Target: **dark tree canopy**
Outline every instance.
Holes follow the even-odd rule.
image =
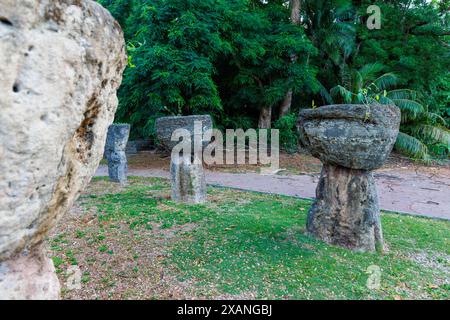
[[[133,136],[150,137],[154,136],[154,119],[162,115],[177,114],[183,115],[207,113],[212,115],[218,128],[244,128],[273,125],[281,130],[282,144],[286,147],[295,145],[295,120],[298,110],[332,103],[351,102],[363,102],[396,103],[402,110],[402,130],[396,148],[412,157],[426,159],[432,154],[447,157],[450,149],[450,137],[448,124],[450,120],[449,95],[450,90],[449,12],[450,1],[402,0],[383,0],[376,3],[381,8],[381,30],[369,30],[366,25],[368,17],[367,8],[374,3],[366,0],[265,0],[101,0],[123,27],[128,45],[129,63],[119,95],[120,103],[117,120],[132,123]],[[279,120],[277,111],[289,95],[293,96],[289,113]]]

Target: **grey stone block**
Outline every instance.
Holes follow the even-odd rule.
[[[191,160],[190,156],[179,158],[179,162],[172,158],[170,167],[171,179],[172,200],[184,203],[204,203],[206,200],[206,182],[203,167],[201,162],[197,163]]]
[[[105,152],[105,156],[108,162],[108,171],[110,180],[114,182],[126,183],[127,179],[127,170],[128,170],[126,153],[125,152],[129,136],[130,129],[130,125],[126,124],[113,124],[108,128],[108,132],[106,141]]]
[[[173,147],[178,144],[178,141],[171,141],[172,133],[177,129],[184,129],[188,130],[191,134],[191,141],[193,142],[195,137],[194,132],[194,127],[195,121],[202,121],[202,134],[206,131],[212,128],[212,118],[208,115],[194,115],[192,116],[175,116],[158,118],[156,121],[156,125],[157,137],[159,140],[167,149],[172,150]],[[210,141],[202,141],[203,145],[206,145]]]

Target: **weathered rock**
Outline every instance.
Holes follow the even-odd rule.
[[[53,272],[51,262],[45,256],[42,245],[47,233],[72,205],[79,193],[87,184],[98,166],[104,147],[107,129],[112,122],[117,105],[116,91],[120,84],[123,70],[126,64],[126,56],[123,35],[119,26],[107,11],[94,1],[86,0],[1,0],[0,15],[0,223],[0,299],[19,298],[57,298],[59,293],[57,280]]]
[[[383,248],[383,240],[377,192],[373,176],[371,171],[352,169],[326,164],[324,164],[316,192],[316,199],[310,210],[307,221],[307,231],[328,243],[352,249],[373,251],[379,248]]]
[[[319,158],[322,162],[355,169],[373,170],[382,166],[391,151],[396,140],[399,128],[400,111],[396,106],[390,105],[332,105],[314,109],[302,110],[297,124],[300,137],[301,144],[309,150],[313,156]]]
[[[191,160],[191,156],[187,156],[185,157],[181,157],[176,160],[172,157],[171,161],[171,165],[170,169],[171,175],[172,200],[184,203],[204,203],[206,200],[206,182],[203,168],[201,160]]]
[[[212,121],[210,115],[196,115],[192,116],[186,116],[164,117],[157,119],[156,124],[157,136],[160,142],[171,151],[180,141],[171,141],[173,131],[180,129],[185,129],[190,133],[191,149],[191,154],[171,155],[171,174],[172,200],[179,202],[192,203],[201,203],[206,201],[206,185],[201,152],[206,145],[210,142],[203,139],[203,134],[208,130],[212,129]],[[196,151],[194,146],[195,140],[202,144],[200,149]],[[195,122],[201,122],[201,126],[196,131]]]
[[[60,285],[56,275],[54,266],[51,260],[46,256],[44,248],[36,248],[29,254],[20,254],[0,263],[0,299],[19,300],[28,299],[41,300],[58,299],[60,292]]]
[[[126,124],[114,124],[109,127],[107,135],[105,150],[105,155],[108,162],[108,169],[109,177],[111,181],[120,183],[125,184],[127,181],[127,174],[128,168],[127,164],[126,149],[130,131],[130,125]]]
[[[316,192],[316,199],[308,214],[307,225],[308,232],[317,238],[333,244],[356,250],[367,251],[382,250],[384,246],[377,193],[371,170],[378,168],[382,165],[390,153],[396,140],[400,124],[400,111],[396,106],[388,105],[333,105],[311,110],[301,110],[297,126],[300,136],[301,144],[324,163],[319,183]]]
[[[171,141],[172,133],[177,129],[185,129],[191,133],[191,139],[192,143],[197,139],[202,142],[203,146],[210,142],[208,141],[204,141],[202,136],[195,134],[194,129],[194,125],[196,121],[201,121],[202,126],[200,135],[203,135],[203,133],[212,128],[212,118],[208,115],[194,115],[190,116],[181,116],[161,117],[156,120],[156,126],[157,136],[159,140],[164,146],[170,150],[176,145],[178,144],[178,141]],[[191,149],[193,151],[194,149],[193,144]]]

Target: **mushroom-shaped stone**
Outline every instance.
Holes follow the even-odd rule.
[[[378,105],[333,105],[312,109],[301,110],[298,122],[298,128],[302,145],[308,149],[313,156],[328,164],[332,164],[348,168],[366,170],[373,170],[381,167],[389,155],[396,140],[399,128],[400,118],[400,110],[394,105]]]
[[[179,202],[190,203],[203,203],[206,199],[206,184],[204,171],[202,163],[202,156],[201,152],[203,148],[209,141],[204,140],[204,133],[208,130],[212,129],[212,121],[210,115],[195,115],[191,116],[183,116],[165,117],[157,119],[156,124],[157,137],[162,144],[171,151],[180,141],[172,141],[172,134],[177,130],[182,129],[185,134],[181,133],[183,139],[187,139],[191,141],[191,149],[188,154],[176,155],[172,154],[170,168],[171,176],[172,200]]]
[[[122,74],[127,62],[122,30],[107,10],[94,1],[86,0],[50,0],[28,1],[2,0],[0,7],[0,168],[0,299],[51,299],[59,297],[59,284],[51,260],[47,258],[43,245],[48,232],[72,205],[80,192],[90,180],[102,158],[108,126],[112,123],[117,106],[116,92],[121,82]]]
[[[299,117],[297,125],[301,144],[309,150],[311,154],[323,162],[323,168],[316,192],[316,199],[308,215],[307,224],[307,229],[310,234],[329,243],[357,250],[370,251],[383,248],[383,240],[378,199],[375,184],[371,170],[381,167],[390,153],[396,140],[400,124],[400,111],[395,105],[374,105],[334,105],[301,111]]]
[[[128,168],[127,164],[126,149],[130,131],[130,124],[114,124],[109,126],[107,136],[105,150],[105,156],[108,162],[108,169],[109,177],[111,181],[120,183],[125,184],[127,180],[127,172]]]

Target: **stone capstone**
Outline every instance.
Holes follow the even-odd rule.
[[[58,284],[51,261],[45,256],[42,244],[48,232],[70,208],[83,188],[88,184],[102,157],[108,126],[112,123],[117,106],[116,92],[121,82],[122,74],[127,62],[123,34],[120,27],[110,14],[95,1],[85,0],[1,0],[0,11],[0,225],[0,299],[23,298],[32,299],[57,298],[59,294]]]
[[[208,130],[212,129],[212,118],[208,115],[193,115],[191,116],[181,116],[161,117],[156,120],[156,124],[157,138],[167,149],[172,150],[173,147],[178,144],[178,141],[171,141],[172,133],[177,129],[185,129],[191,133],[191,139],[192,143],[194,143],[196,136],[202,142],[203,147],[210,141],[204,141],[202,136],[197,136],[194,131],[195,122],[201,122],[201,133],[202,135]],[[193,151],[194,149],[193,144],[191,149]]]
[[[378,105],[334,105],[313,109],[302,110],[297,125],[300,136],[300,143],[309,150],[311,154],[319,159],[324,163],[332,164],[354,169],[373,170],[381,167],[389,155],[396,140],[399,128],[400,111],[396,106]]]

